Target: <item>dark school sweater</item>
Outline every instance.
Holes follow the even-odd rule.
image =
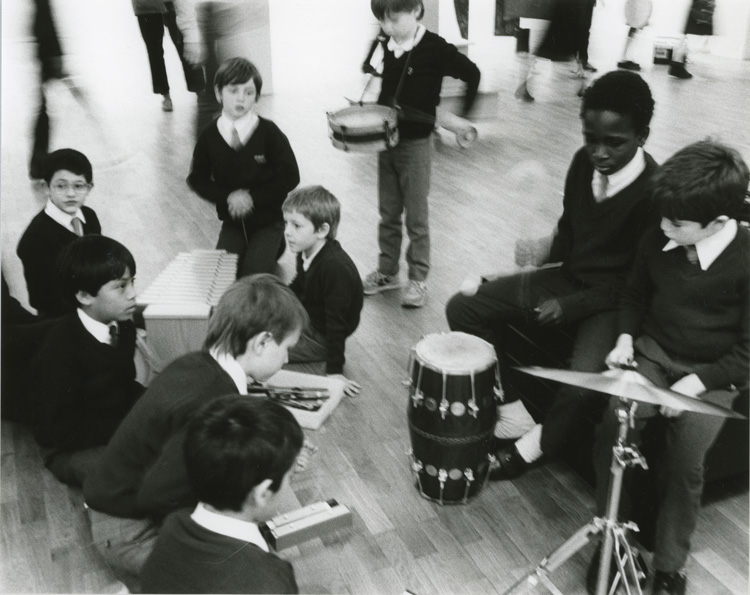
[[[212,400],[238,391],[232,379],[206,351],[183,355],[173,362],[157,377],[120,425],[108,445],[99,465],[88,474],[83,487],[85,500],[90,507],[110,515],[127,518],[159,518],[179,508],[194,506],[197,502],[188,483],[182,450],[186,424],[200,407]]]
[[[254,544],[213,532],[196,523],[190,518],[191,510],[181,510],[169,516],[162,527],[154,549],[147,561],[142,572],[142,592],[147,593],[245,593],[252,594],[299,593],[291,564],[272,553],[266,552]]]
[[[38,444],[44,448],[46,459],[60,452],[74,452],[106,444],[145,388],[135,380],[134,352],[135,348],[135,326],[129,321],[119,323],[119,339],[117,347],[102,343],[87,331],[76,312],[72,312],[60,319],[47,333],[42,344],[30,363],[29,396],[33,404],[35,416],[34,431]]]
[[[253,211],[244,218],[246,231],[253,231],[283,220],[281,206],[288,193],[299,184],[300,178],[297,161],[287,138],[273,122],[261,117],[255,130],[245,146],[238,151],[229,146],[219,132],[216,120],[207,125],[201,132],[194,150],[190,174],[187,179],[189,186],[201,197],[215,204],[219,220],[232,220],[227,209],[227,197],[233,190],[244,189],[250,191],[254,204]]]
[[[750,365],[750,232],[741,226],[735,238],[705,271],[688,261],[684,250],[681,246],[665,252],[661,249],[669,242],[660,229],[653,229],[643,238],[632,273],[621,300],[620,332],[635,336],[643,333],[654,339],[669,355],[695,362],[694,371],[708,390],[732,385],[747,386]]]
[[[304,271],[301,254],[297,254],[296,275],[290,286],[308,312],[312,326],[325,336],[327,349],[326,374],[342,374],[345,358],[345,340],[358,326],[363,305],[363,288],[361,279],[355,264],[336,240],[328,240],[312,261],[308,271]]]
[[[650,155],[645,154],[646,168],[635,181],[615,195],[601,202],[594,200],[591,184],[594,170],[584,150],[580,149],[573,158],[566,177],[562,215],[558,222],[548,262],[561,262],[564,275],[581,284],[581,291],[558,299],[567,320],[573,321],[594,313],[616,308],[620,290],[625,282],[634,258],[639,239],[646,230],[658,223],[659,215],[650,198],[649,183],[658,166]]]
[[[388,37],[383,44],[384,52],[381,92],[378,100],[379,104],[393,107],[396,93],[408,56],[412,54],[402,88],[397,103],[401,108],[398,125],[400,139],[426,138],[431,134],[434,128],[436,109],[440,101],[440,93],[443,77],[448,76],[462,80],[466,83],[464,99],[464,115],[469,112],[475,100],[481,75],[477,66],[454,46],[438,35],[428,30],[413,49],[396,58],[393,52],[387,49]]]
[[[53,317],[62,315],[75,309],[75,305],[70,305],[64,300],[58,285],[57,260],[63,249],[77,237],[75,233],[56,222],[42,210],[33,218],[21,237],[16,252],[22,262],[29,295],[29,302],[42,316]],[[83,226],[84,235],[101,234],[101,225],[94,211],[88,207],[82,205],[81,210],[86,220]]]

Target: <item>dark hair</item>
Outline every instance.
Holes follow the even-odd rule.
[[[260,96],[263,81],[260,73],[253,63],[244,58],[239,57],[235,57],[226,60],[220,65],[216,72],[214,79],[214,86],[220,90],[224,87],[231,84],[242,84],[246,83],[252,79],[256,88],[257,95]]]
[[[663,217],[672,220],[698,221],[703,227],[721,215],[736,218],[741,215],[750,180],[750,171],[738,151],[720,143],[708,140],[703,140],[689,145],[680,150],[667,160],[657,171],[651,182],[653,194]]]
[[[280,489],[283,479],[294,463],[302,447],[304,436],[298,422],[287,409],[265,398],[242,395],[231,395],[218,398],[200,409],[189,421],[183,446],[188,480],[198,500],[220,510],[239,511],[252,489],[266,479],[272,480],[270,488],[274,493]]]
[[[636,132],[641,133],[649,126],[654,110],[654,101],[649,86],[637,73],[621,70],[606,73],[595,81],[584,93],[581,109],[581,117],[587,110],[610,111],[630,117]]]
[[[282,208],[283,212],[298,212],[310,221],[317,232],[324,223],[328,223],[330,229],[327,238],[335,239],[340,220],[340,204],[334,195],[322,186],[317,185],[299,188],[291,192],[283,203]]]
[[[204,345],[205,349],[215,348],[236,358],[244,353],[250,339],[262,332],[269,332],[277,343],[280,343],[294,332],[306,328],[308,321],[307,313],[293,291],[274,275],[268,274],[259,274],[239,279],[224,293],[210,318],[208,332]]]
[[[403,12],[410,12],[418,9],[421,11],[416,19],[421,19],[424,15],[424,5],[422,0],[371,0],[371,10],[376,19],[381,20],[394,13]]]
[[[43,174],[43,179],[49,184],[53,176],[57,171],[66,170],[74,174],[84,176],[87,183],[91,184],[93,180],[92,166],[88,158],[82,153],[76,150],[68,148],[63,148],[48,154],[44,161]]]
[[[113,239],[102,235],[86,235],[75,239],[63,249],[58,258],[57,265],[59,284],[64,298],[73,305],[77,305],[76,294],[80,291],[84,291],[92,296],[96,296],[103,285],[111,281],[119,279],[124,275],[127,267],[133,277],[136,273],[136,265],[133,255],[125,246]]]

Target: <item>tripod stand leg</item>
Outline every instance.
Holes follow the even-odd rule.
[[[598,534],[602,529],[601,519],[595,519],[582,527],[562,544],[541,561],[537,567],[512,586],[504,595],[519,595],[526,592],[526,588],[536,586],[540,581],[555,595],[562,595],[547,577],[548,572],[553,571],[578,552],[582,548],[589,543],[592,536]]]

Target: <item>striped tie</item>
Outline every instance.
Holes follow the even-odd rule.
[[[693,265],[699,265],[699,260],[697,250],[695,245],[684,245],[685,251],[688,261]]]
[[[237,129],[233,127],[232,130],[231,145],[234,150],[239,151],[242,149],[243,145],[238,133]]]

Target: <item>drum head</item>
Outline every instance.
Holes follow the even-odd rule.
[[[415,349],[417,359],[426,366],[434,370],[451,374],[469,374],[480,370],[484,370],[493,365],[496,361],[494,349],[491,344],[475,336],[460,332],[429,334],[419,342]]]
[[[384,131],[384,122],[388,123],[389,127],[393,128],[396,124],[397,118],[395,110],[385,106],[370,104],[364,105],[354,105],[329,114],[329,124],[333,130],[338,131],[342,128],[348,130],[352,134],[365,134]]]

